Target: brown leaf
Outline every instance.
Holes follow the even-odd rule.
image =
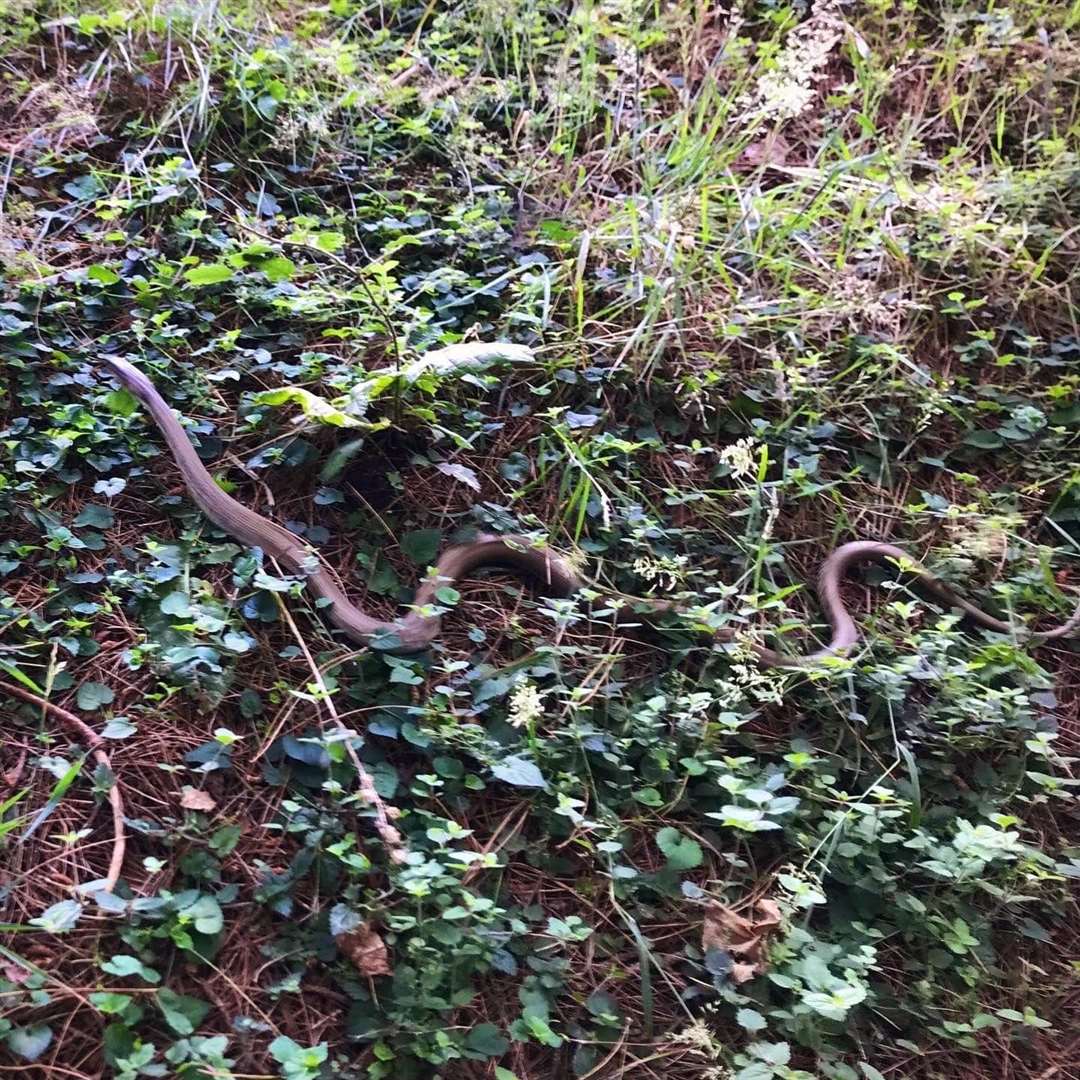
[[[777,134],[749,143],[735,163],[735,168],[740,171],[748,171],[764,166],[784,166],[792,149],[783,137]]]
[[[202,790],[189,786],[183,786],[180,805],[184,809],[209,812],[216,809],[217,803],[210,794]]]
[[[767,966],[766,949],[770,933],[781,923],[781,912],[776,902],[770,899],[760,899],[755,906],[756,918],[752,921],[714,900],[706,906],[702,943],[704,950],[717,949],[737,959],[730,970],[733,983],[740,984],[764,972]]]
[[[11,962],[0,965],[0,971],[8,981],[20,985],[27,981],[31,973],[26,968]]]
[[[363,976],[392,975],[387,947],[381,938],[366,922],[350,932],[338,935],[336,939],[337,946]]]

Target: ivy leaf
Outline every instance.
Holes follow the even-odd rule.
[[[765,1017],[759,1012],[755,1010],[747,1008],[743,1008],[736,1011],[736,1021],[747,1031],[751,1033],[755,1033],[764,1029],[767,1025]]]
[[[113,702],[115,696],[113,690],[102,683],[92,681],[83,683],[78,690],[76,700],[79,708],[88,711],[94,711]]]
[[[547,783],[539,769],[534,763],[524,758],[516,756],[511,756],[492,766],[492,772],[495,777],[514,786],[534,788],[547,788]]]
[[[186,271],[184,276],[190,285],[201,287],[219,283],[230,280],[235,272],[227,265],[223,263],[210,263],[194,267]]]
[[[13,1053],[29,1062],[37,1061],[51,1043],[53,1038],[52,1028],[44,1025],[39,1026],[15,1028],[5,1036],[6,1042]]]
[[[101,529],[107,529],[113,525],[115,517],[112,511],[103,505],[90,503],[86,505],[73,522],[76,527],[89,527]]]
[[[265,274],[270,281],[275,283],[291,279],[296,268],[294,263],[286,257],[278,256],[269,259],[259,265],[259,270]]]
[[[480,484],[476,472],[472,469],[459,464],[445,463],[438,463],[436,467],[440,472],[462,483],[476,491],[480,492]]]
[[[509,1049],[509,1042],[495,1024],[484,1022],[473,1027],[466,1038],[466,1046],[470,1050],[488,1057],[499,1057]]]
[[[163,988],[158,991],[157,1002],[166,1021],[173,1030],[181,1035],[192,1035],[211,1010],[211,1005],[201,999],[177,993],[167,988]]]
[[[331,935],[337,937],[355,930],[363,921],[360,915],[345,904],[339,903],[332,907],[329,916],[329,926]]]
[[[191,613],[189,598],[185,593],[177,591],[169,594],[162,599],[159,606],[162,613],[182,617],[188,617]]]
[[[129,995],[112,992],[99,991],[89,994],[89,1002],[101,1012],[107,1015],[115,1015],[123,1013],[133,1002],[133,998]]]
[[[137,733],[137,727],[124,717],[115,717],[107,723],[101,731],[101,736],[106,739],[117,740],[126,739]]]
[[[147,982],[155,984],[161,982],[161,975],[155,970],[142,963],[137,957],[126,954],[113,955],[108,961],[101,963],[101,970],[119,977],[128,977],[137,976]]]
[[[314,246],[325,252],[332,253],[345,246],[346,238],[343,233],[331,231],[325,231],[317,234],[313,239]]]
[[[983,429],[978,429],[967,434],[963,440],[963,444],[983,449],[996,449],[1002,447],[1004,443],[1000,435],[995,431]]]
[[[374,426],[343,411],[317,395],[301,387],[295,386],[287,386],[258,393],[253,396],[253,400],[256,404],[267,405],[275,407],[287,404],[297,404],[308,419],[332,426],[347,428],[360,428],[373,431]]]
[[[75,927],[83,911],[83,905],[74,900],[64,900],[50,906],[41,915],[31,919],[31,924],[38,926],[49,933],[60,933]]]
[[[87,278],[104,286],[108,286],[116,283],[120,281],[119,275],[114,271],[108,267],[102,264],[95,264],[88,267],[86,271]]]
[[[110,392],[104,399],[105,407],[111,412],[124,418],[132,416],[138,408],[138,400],[126,389],[122,388]]]
[[[401,537],[400,546],[403,553],[419,566],[427,566],[434,562],[442,536],[441,531],[437,529],[422,529],[406,533]]]
[[[700,866],[703,861],[703,852],[697,841],[685,836],[674,828],[667,827],[659,830],[656,835],[657,846],[666,857],[669,866],[676,871],[689,870]]]
[[[201,895],[193,903],[182,909],[179,914],[187,921],[193,921],[196,932],[209,935],[216,934],[223,928],[224,922],[223,916],[219,903],[214,897],[207,895]]]

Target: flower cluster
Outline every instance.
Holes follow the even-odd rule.
[[[649,583],[658,585],[663,589],[672,590],[682,581],[685,565],[687,560],[686,556],[679,556],[661,555],[663,556],[641,557],[634,560],[633,572]]]
[[[531,730],[544,713],[543,702],[541,693],[533,683],[528,681],[523,681],[514,688],[510,696],[508,722],[514,727],[519,728],[524,727]]]
[[[757,455],[758,447],[751,438],[743,438],[721,450],[718,456],[721,463],[728,467],[733,478],[738,479],[754,475],[757,470]]]
[[[816,5],[812,15],[789,34],[785,46],[775,58],[767,71],[761,75],[752,91],[743,97],[742,104],[761,122],[773,119],[782,121],[797,117],[808,110],[817,96],[817,84],[824,76],[824,70],[844,33],[845,27],[838,15],[838,0],[824,0]]]

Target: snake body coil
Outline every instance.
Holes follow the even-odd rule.
[[[291,573],[305,577],[308,589],[327,602],[328,618],[352,640],[365,644],[382,637],[389,651],[405,653],[424,650],[440,632],[440,616],[424,612],[437,606],[436,590],[460,580],[478,567],[489,565],[509,566],[535,581],[547,596],[571,597],[586,585],[565,558],[520,536],[482,536],[474,541],[447,548],[416,592],[410,612],[397,620],[385,621],[371,617],[349,600],[339,582],[315,551],[288,530],[247,508],[221,489],[202,464],[181,424],[147,377],[127,361],[107,356],[104,361],[125,387],[144,404],[160,430],[194,500],[216,525],[243,544],[259,548]],[[902,561],[906,571],[928,591],[987,629],[1008,634],[1015,628],[981,610],[910,559],[902,549],[887,543],[863,540],[846,543],[833,550],[820,568],[817,591],[833,632],[827,646],[802,656],[789,656],[760,645],[750,646],[761,664],[776,667],[799,667],[846,654],[859,639],[858,629],[841,598],[840,586],[849,568],[860,561]],[[1037,644],[1069,635],[1080,625],[1080,608],[1064,625],[1029,638]],[[677,610],[670,603],[633,599],[632,606],[659,612]],[[733,641],[737,631],[725,629],[714,632],[716,641]]]

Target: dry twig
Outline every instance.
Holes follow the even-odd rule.
[[[108,871],[103,883],[103,891],[112,893],[121,875],[126,847],[126,838],[124,830],[124,806],[118,778],[113,771],[109,755],[102,749],[103,739],[77,715],[18,685],[0,681],[0,691],[35,705],[55,716],[65,724],[73,735],[85,743],[92,750],[95,760],[109,770],[114,779],[109,790],[109,801],[112,807],[113,825],[113,848]]]

